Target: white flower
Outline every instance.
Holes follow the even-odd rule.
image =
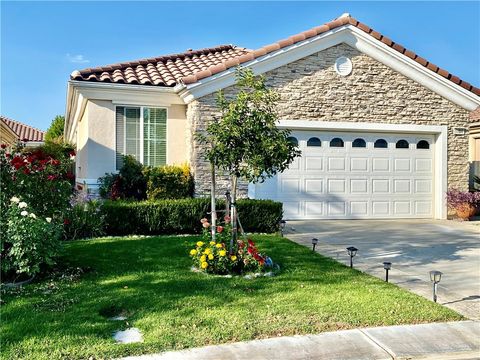
[[[20,207],[18,208],[23,208],[27,207],[27,204],[24,202],[20,202],[18,206]]]
[[[46,220],[48,223],[51,223],[52,219],[53,218],[47,217]]]
[[[24,210],[24,211],[21,212],[22,217],[23,216],[27,216],[28,214],[28,212]]]
[[[10,199],[11,202],[18,203],[20,202],[20,199],[18,197],[14,196]]]
[[[36,215],[34,213],[30,213],[29,217],[30,216],[32,218],[36,219]]]

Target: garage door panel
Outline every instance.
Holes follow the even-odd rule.
[[[332,157],[328,158],[328,170],[331,171],[345,171],[345,165],[346,159],[342,157],[343,158],[335,157]]]
[[[258,186],[258,192],[261,197],[282,201],[284,205],[284,215],[286,219],[359,218],[379,218],[432,217],[434,205],[433,198],[435,182],[433,177],[434,165],[434,137],[422,136],[421,139],[429,141],[430,149],[416,149],[420,137],[410,134],[363,133],[308,131],[295,131],[294,136],[298,138],[302,157],[298,159],[284,172],[273,179],[267,187]],[[322,140],[321,146],[307,146],[307,142],[312,136]],[[330,147],[330,140],[334,138],[340,138],[344,143],[344,147]],[[358,138],[365,139],[366,147],[353,147],[353,141]],[[387,148],[375,147],[375,142],[383,138],[388,144]],[[406,140],[409,144],[409,148],[396,148],[398,140]],[[342,143],[336,140],[337,145]]]
[[[328,186],[326,191],[330,194],[345,194],[346,192],[346,180],[344,179],[328,179],[327,182]]]

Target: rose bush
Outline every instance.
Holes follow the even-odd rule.
[[[43,217],[35,213],[29,205],[18,197],[13,196],[10,201],[11,203],[6,213],[6,216],[8,225],[5,233],[3,233],[0,239],[1,250],[0,257],[2,276],[3,280],[8,279],[14,279],[22,275],[26,275],[30,276],[38,273],[44,265],[53,265],[61,249],[61,241],[62,227],[50,217]]]
[[[253,241],[249,238],[246,243],[242,240],[238,240],[230,252],[225,245],[229,243],[231,236],[231,228],[230,219],[227,215],[224,219],[224,225],[218,225],[215,240],[212,239],[211,229],[211,225],[206,218],[201,219],[203,230],[203,240],[197,242],[190,252],[194,267],[204,272],[223,275],[228,274],[239,274],[265,272],[272,269],[274,265],[272,260],[264,254],[259,253]]]

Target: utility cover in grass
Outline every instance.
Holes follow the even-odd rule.
[[[116,331],[113,336],[117,343],[121,343],[125,344],[130,343],[143,342],[143,337],[139,329],[137,328],[130,328],[123,331]]]

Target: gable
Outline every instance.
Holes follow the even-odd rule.
[[[457,78],[397,44],[368,28],[362,29],[349,23],[351,18],[341,20],[340,25],[330,30],[322,32],[318,35],[307,38],[303,35],[296,39],[299,41],[289,44],[281,41],[263,48],[250,54],[237,58],[226,63],[228,69],[209,76],[208,71],[201,74],[203,76],[207,73],[207,77],[199,78],[198,74],[192,79],[184,79],[185,85],[176,86],[177,90],[186,103],[234,84],[235,80],[235,65],[251,68],[257,74],[262,74],[334,46],[344,43],[384,64],[392,69],[430,89],[443,97],[469,111],[476,109],[480,104],[480,98],[476,93],[480,93],[479,89]]]

